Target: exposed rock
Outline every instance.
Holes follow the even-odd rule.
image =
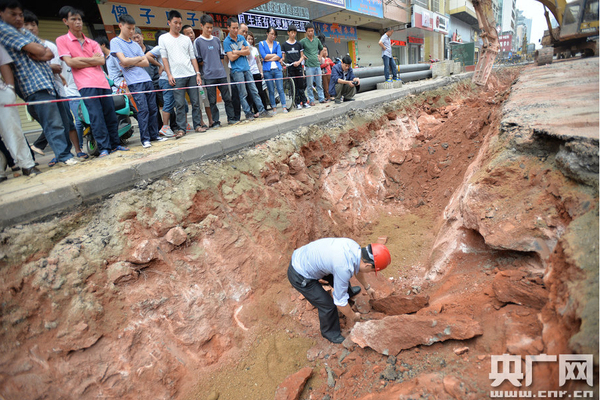
[[[178,226],[169,230],[167,234],[165,236],[165,240],[170,243],[176,246],[178,246],[186,242],[187,240],[187,235],[184,229],[179,226]]]
[[[398,150],[394,150],[389,154],[388,158],[389,162],[394,164],[401,165],[403,164],[406,158],[406,154],[404,151]]]
[[[298,400],[302,392],[307,381],[312,374],[313,370],[309,367],[305,367],[299,371],[287,377],[278,387],[275,393],[274,400]]]
[[[524,272],[516,270],[500,271],[495,277],[492,285],[496,298],[500,301],[506,303],[513,303],[534,308],[539,310],[545,305],[548,300],[548,293],[542,286],[527,278]]]
[[[384,168],[384,171],[386,175],[387,176],[393,181],[397,183],[402,183],[402,176],[398,169],[391,164],[387,164]]]
[[[469,351],[469,347],[463,347],[459,348],[454,348],[454,350],[453,350],[456,355],[461,355]]]
[[[56,338],[59,338],[60,348],[63,352],[67,353],[74,351],[88,348],[95,344],[103,335],[98,332],[90,332],[88,324],[82,321],[75,325],[70,327],[68,332],[64,331],[58,333]]]
[[[466,384],[454,376],[445,376],[442,381],[444,389],[453,399],[465,399],[468,391]]]
[[[127,261],[136,264],[144,264],[158,258],[158,241],[153,239],[142,239],[136,242],[135,242],[130,253],[126,257]]]
[[[126,262],[117,262],[108,266],[107,271],[108,281],[116,285],[130,281],[136,279],[138,276],[138,271],[132,263]]]
[[[401,315],[386,317],[380,320],[373,320],[365,322],[357,322],[350,335],[351,340],[363,348],[369,347],[385,355],[396,355],[402,350],[411,348],[420,345],[430,345],[434,343],[450,339],[465,340],[484,333],[479,323],[465,316],[434,316]]]
[[[398,295],[393,295],[385,298],[377,299],[371,299],[370,302],[371,307],[375,310],[383,313],[387,315],[397,315],[414,313],[425,307],[429,304],[429,296],[423,295],[410,296]]]

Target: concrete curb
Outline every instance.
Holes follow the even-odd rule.
[[[19,223],[29,222],[61,212],[83,204],[89,204],[99,200],[108,195],[133,187],[138,180],[156,178],[194,163],[222,156],[249,146],[253,146],[282,134],[305,126],[323,123],[340,116],[346,115],[348,111],[369,108],[403,98],[411,94],[416,94],[446,86],[471,77],[472,72],[433,80],[412,82],[399,89],[387,90],[383,93],[369,92],[363,93],[356,101],[330,107],[312,109],[310,118],[294,118],[267,125],[263,123],[257,126],[243,124],[237,132],[223,128],[211,130],[205,135],[193,137],[193,142],[183,149],[170,149],[164,152],[150,154],[140,159],[119,162],[118,158],[110,168],[99,169],[92,179],[82,179],[67,172],[67,180],[59,177],[57,187],[51,187],[52,182],[44,182],[44,173],[27,187],[12,192],[0,194],[0,226],[5,227]],[[294,116],[293,110],[289,115]]]

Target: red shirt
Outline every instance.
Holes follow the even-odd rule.
[[[98,43],[84,36],[84,40],[82,44],[70,31],[65,35],[61,36],[56,39],[56,43],[60,57],[68,56],[73,58],[82,57],[91,58],[96,53],[103,53]],[[95,88],[110,89],[109,84],[100,65],[96,66],[83,68],[72,68],[73,78],[78,89],[89,88]]]

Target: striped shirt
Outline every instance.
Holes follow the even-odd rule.
[[[0,20],[0,44],[4,46],[7,52],[14,61],[14,68],[15,78],[18,84],[17,87],[20,91],[19,95],[25,99],[37,92],[44,90],[56,96],[51,68],[45,61],[37,61],[30,58],[27,52],[21,50],[22,48],[31,43],[36,43],[43,45],[41,41],[28,31],[24,29],[18,30],[12,26]]]

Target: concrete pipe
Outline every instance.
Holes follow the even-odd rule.
[[[355,76],[361,79],[366,78],[378,76],[384,76],[384,66],[376,66],[378,67],[373,67],[359,68],[353,69]],[[402,65],[398,66],[401,73],[406,73],[411,72],[422,71],[430,69],[430,64],[410,64],[408,65]]]
[[[404,82],[408,82],[413,81],[427,79],[432,77],[432,71],[428,69],[424,71],[419,71],[399,74],[399,78]],[[374,77],[360,78],[361,83],[360,88],[360,92],[363,92],[371,90],[376,90],[377,84],[385,82],[384,76],[376,76]]]

